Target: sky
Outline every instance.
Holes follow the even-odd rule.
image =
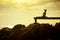
[[[7,27],[7,26],[11,28],[15,25],[18,24],[22,24],[29,25],[30,23],[34,23],[34,19],[33,18],[37,16],[42,16],[42,15],[44,11],[44,9],[47,9],[47,17],[60,17],[60,0],[0,0],[0,28]],[[39,23],[49,23],[54,25],[56,22],[60,22],[60,20],[47,20],[49,21],[45,20],[38,20]]]

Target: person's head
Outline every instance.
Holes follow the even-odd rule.
[[[48,10],[44,9],[45,12]]]

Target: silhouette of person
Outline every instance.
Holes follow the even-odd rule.
[[[44,10],[43,17],[46,17],[46,14],[47,10],[45,8]]]

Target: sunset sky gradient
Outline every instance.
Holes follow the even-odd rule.
[[[47,16],[50,17],[60,17],[60,0],[43,0],[45,1],[41,0],[0,0],[0,28],[6,27],[7,26],[11,28],[15,25],[18,24],[22,24],[29,25],[29,24],[34,22],[34,21],[33,17],[40,16],[42,16],[44,9],[47,9]],[[60,20],[47,20],[49,21],[45,20],[38,20],[39,23],[49,23],[54,25],[55,23],[60,21]]]

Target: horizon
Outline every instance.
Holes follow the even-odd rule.
[[[6,26],[8,25],[1,26],[1,28],[0,29],[1,29],[5,27],[12,28],[16,25],[19,25],[17,24],[13,25],[8,26],[10,25]],[[52,24],[50,23],[45,23],[43,22],[38,24],[48,24],[53,26],[53,28],[56,24],[57,23]],[[29,27],[27,26],[34,23],[31,23],[27,25],[23,24],[21,24],[26,26],[24,27]],[[56,22],[59,23],[60,23],[60,22]]]

